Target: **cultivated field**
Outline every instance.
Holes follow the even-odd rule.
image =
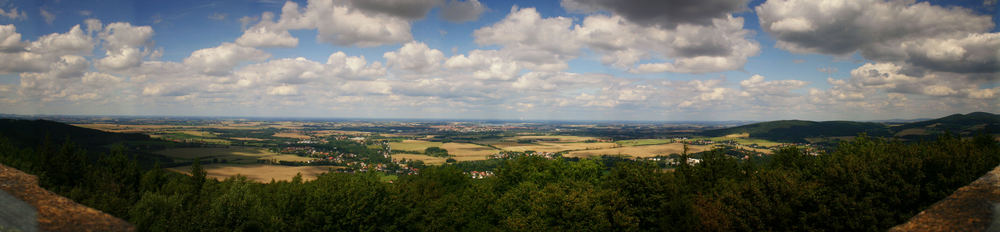
[[[313,180],[319,175],[327,172],[331,169],[342,168],[334,166],[290,166],[257,164],[248,164],[244,165],[236,164],[206,164],[201,166],[206,172],[208,177],[223,180],[229,177],[240,175],[245,176],[249,179],[255,180],[261,182],[269,182],[273,179],[278,181],[283,180],[291,180],[296,174],[301,173],[304,180]],[[190,173],[191,166],[185,166],[181,167],[169,168],[169,170],[184,173]]]
[[[272,135],[274,137],[288,138],[297,139],[310,139],[311,137],[307,135],[301,133],[293,132],[279,132]]]
[[[390,147],[394,150],[413,151],[419,152],[423,152],[426,148],[431,147],[440,147],[444,144],[440,142],[433,142],[417,140],[404,140],[401,142],[393,142],[389,143]]]
[[[549,152],[555,152],[575,150],[583,150],[606,149],[620,146],[615,143],[569,143],[547,142],[539,142],[537,143],[526,144],[514,143],[505,143],[495,144],[493,145],[504,150],[521,152],[524,151]]]
[[[423,162],[427,165],[437,165],[444,164],[447,158],[427,156],[428,155],[410,154],[401,153],[397,154],[392,155],[393,160],[397,161],[402,159],[411,160],[419,160]]]
[[[630,140],[622,140],[614,142],[616,143],[623,146],[639,146],[650,145],[665,144],[670,143],[673,141],[670,139],[634,139]]]
[[[760,139],[756,139],[737,137],[723,137],[717,137],[707,138],[707,140],[716,141],[715,142],[732,140],[740,144],[746,145],[755,144],[761,146],[769,147],[779,145],[783,143]]]
[[[631,146],[605,149],[593,150],[573,151],[563,156],[570,157],[587,157],[605,155],[625,155],[637,158],[651,157],[660,155],[664,156],[672,154],[678,154],[682,153],[684,144],[680,143],[672,143],[668,144],[653,145],[639,146]],[[688,153],[695,153],[710,150],[713,146],[695,145],[688,145]]]
[[[491,155],[497,154],[499,150],[484,146],[466,143],[445,143],[416,140],[405,140],[402,142],[393,142],[389,144],[393,150],[400,150],[422,152],[429,147],[439,147],[447,150],[451,157],[457,161],[482,160],[486,160]],[[410,160],[420,160],[427,164],[443,164],[447,158],[427,156],[426,155],[397,153],[392,155],[395,160],[404,158]]]
[[[499,150],[484,146],[474,144],[462,143],[444,143],[440,148],[446,149],[453,158],[457,161],[482,160],[486,160],[491,155],[498,154]]]
[[[192,160],[196,158],[201,158],[202,160],[219,159],[224,159],[229,163],[255,164],[259,160],[298,161],[307,161],[312,159],[295,155],[281,154],[271,152],[266,149],[253,147],[240,147],[234,146],[232,147],[206,148],[176,148],[161,150],[154,153],[177,159],[186,160]]]
[[[564,142],[569,143],[578,142],[582,142],[590,140],[597,140],[599,139],[594,137],[576,136],[563,136],[548,135],[544,136],[517,136],[510,139],[514,141],[526,139],[533,140],[541,140],[551,142]]]

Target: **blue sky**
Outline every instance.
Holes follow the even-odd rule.
[[[648,5],[642,1],[573,0],[552,1],[466,1],[448,0],[390,1],[312,0],[306,1],[0,1],[0,60],[9,65],[0,65],[0,108],[4,113],[35,114],[162,115],[322,117],[628,120],[769,120],[773,119],[852,120],[930,117],[975,111],[997,112],[1000,107],[1000,41],[996,0],[930,1],[833,1],[764,0],[663,1]]]

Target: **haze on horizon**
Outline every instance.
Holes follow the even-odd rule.
[[[802,119],[811,120],[864,120],[930,118],[977,111],[997,113],[1000,108],[1000,34],[996,0],[934,1],[844,0],[751,0],[658,1],[655,6],[639,0],[484,1],[470,0],[368,1],[364,0],[256,1],[0,1],[0,114],[236,116],[247,117],[520,119],[535,120],[628,120],[685,121]]]

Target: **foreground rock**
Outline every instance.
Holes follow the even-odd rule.
[[[6,199],[10,200],[20,200],[32,207],[5,208],[3,210],[21,210],[25,212],[3,212],[7,214],[14,214],[31,217],[33,213],[37,219],[37,231],[135,231],[135,227],[123,220],[102,212],[77,203],[69,199],[48,191],[38,186],[37,177],[0,164],[0,189],[17,199]]]
[[[890,231],[1000,231],[1000,223],[997,219],[1000,209],[1000,166],[994,169],[972,183],[957,190],[950,196],[936,203],[912,218],[908,222],[890,229]]]

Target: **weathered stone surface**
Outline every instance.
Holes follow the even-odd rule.
[[[95,209],[77,203],[72,200],[48,191],[38,185],[37,177],[0,164],[0,189],[12,196],[28,204],[36,209],[37,229],[41,231],[134,231],[135,229],[132,225],[125,221]]]
[[[996,225],[1000,201],[1000,165],[972,183],[957,190],[950,196],[938,202],[912,218],[907,222],[890,229],[890,231],[1000,231],[1000,225]]]

